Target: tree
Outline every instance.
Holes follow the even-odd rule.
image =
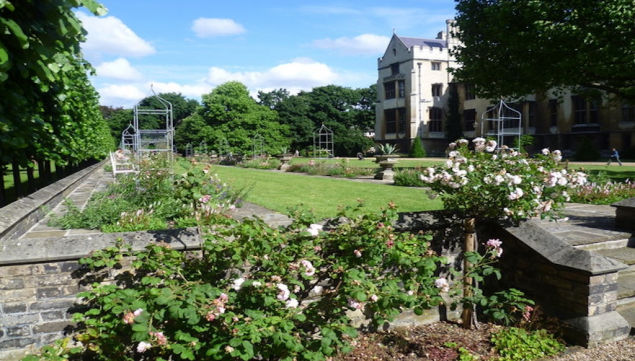
[[[416,137],[413,143],[410,151],[409,156],[415,158],[422,158],[426,156],[426,153],[424,148],[420,137]]]
[[[258,91],[258,99],[259,99],[258,103],[265,106],[269,107],[271,109],[276,110],[278,105],[290,97],[290,94],[288,90],[281,88],[279,89],[273,90],[269,92]]]
[[[288,127],[277,122],[277,113],[266,106],[258,104],[249,94],[248,90],[243,84],[234,81],[221,84],[209,93],[202,97],[202,107],[197,111],[207,128],[201,139],[214,147],[221,143],[221,139],[226,139],[232,152],[236,153],[249,154],[253,151],[253,140],[256,135],[260,135],[265,140],[264,145],[265,151],[270,154],[278,154],[281,148],[289,146]],[[188,123],[192,125],[196,118],[192,118]]]
[[[632,23],[635,16],[635,3],[631,0],[616,0],[594,1],[583,0],[561,1],[539,0],[458,0],[456,21],[458,37],[462,44],[453,52],[461,67],[452,71],[462,81],[476,85],[476,90],[480,95],[491,98],[506,96],[514,97],[561,87],[582,87],[605,91],[628,100],[635,100],[635,28]]]
[[[446,122],[446,136],[448,140],[453,141],[459,139],[463,137],[461,119],[461,115],[459,111],[459,99],[457,87],[457,83],[451,83],[449,89],[448,106],[448,110]]]
[[[0,85],[2,89],[0,100],[0,164],[10,162],[21,165],[31,164],[33,158],[53,160],[63,164],[101,156],[113,145],[97,104],[98,97],[86,74],[93,69],[81,56],[79,44],[83,41],[85,33],[72,8],[84,6],[97,15],[104,15],[105,9],[93,0],[54,0],[46,1],[24,0],[15,5],[9,1],[0,1]]]
[[[171,92],[169,93],[159,93],[158,96],[164,99],[172,104],[174,126],[178,124],[185,118],[192,114],[196,109],[199,104],[195,99],[187,99],[180,93]],[[140,127],[146,129],[159,129],[165,127],[165,119],[154,115],[140,115]],[[165,107],[157,97],[153,96],[150,96],[143,99],[138,103],[141,108],[160,109],[164,109]]]
[[[126,109],[122,107],[116,108],[108,106],[100,106],[100,110],[103,117],[107,123],[110,130],[111,135],[117,142],[121,137],[122,133],[133,121],[133,113],[132,109]]]

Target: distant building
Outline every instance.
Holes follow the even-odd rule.
[[[429,155],[443,155],[448,142],[446,132],[450,87],[456,87],[463,134],[468,138],[491,134],[487,122],[481,122],[482,114],[498,101],[475,97],[473,86],[454,82],[447,68],[460,66],[450,54],[450,49],[460,43],[456,38],[451,37],[453,21],[447,19],[445,31],[440,32],[435,39],[416,38],[393,35],[383,56],[378,59],[378,69],[375,140],[381,143],[397,144],[401,152],[407,152],[415,137],[420,137]],[[609,101],[605,98],[596,100],[570,93],[558,96],[550,91],[545,94],[529,95],[518,101],[505,101],[522,113],[521,133],[534,136],[534,151],[545,147],[572,151],[578,148],[586,137],[597,150],[607,150],[613,147],[626,151],[635,147],[635,107],[630,104]],[[505,144],[512,145],[512,140],[505,138]],[[508,124],[508,127],[517,127],[517,124]]]

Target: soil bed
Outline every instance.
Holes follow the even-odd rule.
[[[496,360],[499,355],[489,342],[491,334],[501,330],[501,326],[482,323],[480,329],[466,330],[456,324],[447,322],[438,322],[433,324],[409,328],[401,328],[381,333],[373,333],[363,334],[353,342],[354,348],[350,353],[334,357],[332,361],[364,361],[368,360],[379,361],[399,360],[408,361],[444,361],[459,360],[459,348],[466,348],[473,356],[478,356],[478,360]],[[541,361],[630,361],[635,360],[635,337],[631,336],[625,340],[587,349],[577,346],[568,347],[566,351],[559,355],[541,359]]]

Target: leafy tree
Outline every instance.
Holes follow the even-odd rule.
[[[276,107],[279,117],[279,122],[289,126],[291,137],[291,149],[305,149],[312,145],[313,133],[316,127],[313,121],[310,117],[309,99],[306,93],[301,93],[295,96],[291,96],[278,104]]]
[[[258,91],[258,99],[259,99],[258,103],[262,105],[266,106],[272,109],[276,110],[278,105],[290,97],[290,94],[288,90],[281,88],[279,89],[273,90],[269,92]]]
[[[254,137],[259,134],[265,141],[264,145],[265,151],[270,154],[278,153],[282,147],[288,147],[290,142],[288,138],[289,128],[277,122],[277,113],[266,106],[258,104],[249,94],[248,89],[242,84],[238,82],[228,82],[218,86],[208,94],[203,95],[203,104],[198,113],[208,128],[204,128],[205,132],[201,136],[201,140],[205,140],[209,145],[220,144],[222,139],[226,139],[232,152],[237,153],[251,153],[253,149]],[[188,126],[193,125],[197,118],[192,118]]]
[[[583,0],[563,1],[535,0],[458,0],[456,23],[461,44],[454,54],[462,67],[453,71],[460,80],[474,84],[479,94],[492,98],[503,96],[519,96],[556,87],[583,87],[602,90],[631,100],[635,99],[635,30],[632,23],[635,16],[635,3],[631,0],[616,0],[594,1]]]
[[[93,0],[54,0],[46,1],[24,0],[19,2],[19,6],[7,0],[0,2],[0,83],[3,91],[0,100],[0,163],[15,162],[22,165],[29,164],[32,158],[48,159],[62,163],[73,162],[103,155],[113,143],[98,109],[97,94],[85,74],[93,69],[81,57],[79,45],[85,33],[73,11],[75,7],[84,6],[97,15],[105,14],[105,9]]]
[[[461,115],[459,109],[459,99],[457,87],[456,83],[451,83],[449,88],[448,107],[448,111],[446,121],[446,136],[448,140],[453,141],[459,139],[463,137],[461,119]]]
[[[121,137],[122,133],[133,121],[133,113],[132,109],[126,109],[122,107],[115,108],[108,106],[100,106],[100,110],[103,117],[107,123],[110,130],[111,135],[117,142]]]
[[[169,93],[159,93],[158,96],[159,96],[172,104],[174,126],[178,124],[185,118],[192,114],[196,109],[199,104],[195,99],[187,99],[180,93],[171,92]],[[159,129],[165,127],[165,119],[159,116],[149,115],[141,115],[139,120],[140,122],[140,127],[146,129]],[[143,108],[158,109],[164,109],[165,107],[157,97],[153,96],[150,96],[143,99],[139,102],[139,107]]]

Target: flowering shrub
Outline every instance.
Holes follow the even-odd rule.
[[[287,228],[273,229],[259,219],[244,220],[240,223],[228,219],[226,226],[208,224],[212,230],[206,237],[199,256],[173,250],[164,244],[151,245],[143,252],[133,252],[122,246],[101,251],[81,261],[90,271],[88,276],[99,279],[100,274],[120,268],[125,259],[132,259],[132,270],[118,275],[116,284],[111,282],[95,283],[92,289],[80,294],[85,302],[85,310],[73,316],[79,327],[74,337],[84,345],[78,353],[95,360],[208,360],[262,359],[267,360],[323,360],[337,352],[349,350],[349,343],[357,334],[352,324],[350,311],[359,311],[378,327],[405,308],[412,308],[418,313],[441,302],[439,290],[434,283],[434,273],[441,259],[429,247],[429,236],[397,233],[390,225],[397,215],[392,207],[378,214],[353,216],[349,210],[343,213],[347,221],[327,229],[315,223],[309,215],[299,212],[294,215],[295,222]]]
[[[600,174],[590,179],[590,182],[578,188],[573,192],[571,194],[571,201],[573,202],[591,204],[610,204],[628,198],[635,197],[635,185],[629,180],[622,182],[614,181],[602,174]]]
[[[335,164],[311,160],[307,163],[299,163],[293,164],[286,170],[289,172],[297,172],[306,173],[312,175],[318,175],[353,178],[360,176],[366,176],[373,175],[377,169],[351,166],[348,159],[342,159],[339,163]]]
[[[556,150],[552,152],[545,148],[536,158],[529,159],[514,150],[502,146],[499,150],[495,141],[476,138],[472,141],[473,149],[468,148],[469,142],[463,139],[451,144],[448,159],[444,166],[427,168],[419,178],[441,195],[446,209],[458,211],[468,217],[497,220],[507,218],[516,221],[534,216],[542,216],[553,215],[555,211],[562,207],[563,202],[570,200],[570,191],[586,184],[586,174],[559,168],[558,163],[562,157],[560,151]]]
[[[139,174],[120,177],[103,192],[96,193],[82,211],[71,202],[65,202],[69,212],[50,223],[66,228],[79,228],[100,229],[106,232],[132,231],[169,228],[190,225],[195,218],[208,217],[224,213],[240,200],[243,192],[233,190],[210,172],[209,168],[201,168],[187,162],[179,162],[184,172],[178,175],[172,174],[160,164],[150,161],[145,161],[141,164]]]

